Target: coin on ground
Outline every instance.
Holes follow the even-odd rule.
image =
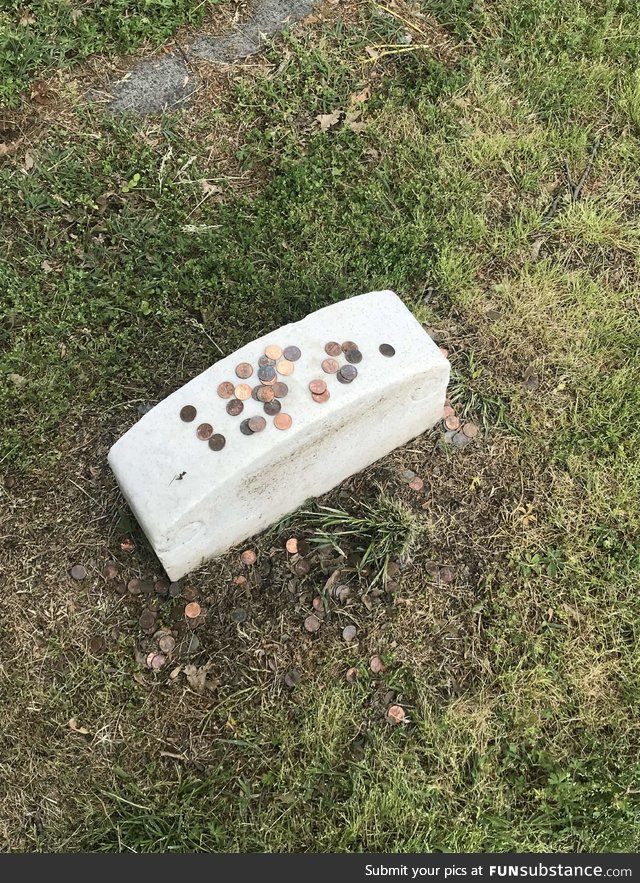
[[[455,411],[453,407],[449,404],[445,404],[444,408],[443,409],[443,419],[446,419],[448,417],[453,416],[455,415]]]
[[[266,426],[266,421],[264,417],[260,416],[255,416],[248,419],[248,425],[252,432],[256,433],[262,431]]]
[[[209,446],[212,450],[217,451],[221,450],[225,447],[226,441],[225,437],[220,434],[214,434],[209,441]]]
[[[288,376],[292,374],[294,370],[294,363],[286,359],[282,359],[277,362],[276,367],[277,372],[284,376]]]
[[[345,351],[345,357],[347,361],[352,364],[359,364],[362,360],[362,353],[357,349],[350,349]]]
[[[397,705],[393,705],[388,708],[387,713],[387,719],[391,724],[396,725],[402,723],[405,719],[406,715],[404,710],[401,706]]]
[[[194,601],[189,603],[185,607],[185,616],[189,619],[195,619],[199,617],[202,611],[200,604]]]
[[[219,397],[227,399],[234,395],[234,384],[228,381],[220,384],[217,388],[217,393]]]
[[[298,551],[298,542],[297,538],[293,537],[287,540],[285,546],[286,544],[286,550],[291,554],[296,554]]]
[[[197,437],[201,440],[208,440],[213,434],[213,427],[208,423],[203,423],[198,426],[196,431]]]
[[[414,477],[409,483],[409,487],[415,491],[419,491],[423,489],[424,483],[423,479],[418,476]]]
[[[389,344],[382,344],[379,346],[379,350],[382,355],[386,357],[391,357],[395,355],[395,351],[394,347]]]
[[[276,398],[284,398],[288,393],[288,387],[286,383],[278,381],[273,384],[273,388],[274,394]]]
[[[280,402],[276,399],[264,403],[264,412],[269,416],[274,416],[280,412],[282,406]]]
[[[232,416],[237,416],[243,411],[244,407],[243,401],[239,399],[235,398],[227,403],[226,408],[227,413]]]
[[[327,389],[321,394],[316,394],[312,393],[313,400],[317,403],[324,403],[329,400],[330,396],[329,390]]]
[[[340,366],[336,359],[332,358],[327,358],[322,361],[321,366],[324,372],[328,374],[334,374],[338,371]]]
[[[449,350],[443,347],[439,347],[439,349],[442,354],[445,358],[448,358],[449,354]]]
[[[285,685],[291,688],[297,685],[301,679],[301,675],[295,668],[284,675],[284,681]]]
[[[315,633],[319,630],[321,623],[317,616],[311,613],[305,620],[304,625],[306,630],[311,633]]]
[[[478,426],[471,422],[466,422],[462,428],[464,435],[471,439],[476,437],[479,432]]]
[[[301,350],[296,346],[288,346],[284,348],[283,353],[284,358],[289,361],[294,362],[300,359],[301,355]]]
[[[241,559],[242,563],[246,566],[251,566],[256,563],[257,557],[256,553],[252,550],[248,549],[243,551],[241,555]]]
[[[118,576],[119,572],[119,565],[115,562],[108,562],[104,565],[102,573],[105,579],[110,580],[114,579]]]
[[[274,424],[278,430],[286,430],[290,428],[292,424],[292,420],[291,416],[285,413],[278,413],[274,418]]]
[[[314,379],[307,385],[312,394],[320,395],[326,391],[327,385],[325,381],[320,379]]]
[[[459,432],[455,432],[451,440],[453,445],[457,448],[461,449],[468,445],[471,441],[471,439],[461,431],[457,431]]]
[[[180,414],[180,418],[185,422],[191,422],[195,419],[197,412],[195,407],[190,405],[186,405],[181,409]]]
[[[242,401],[245,401],[252,397],[252,390],[250,386],[246,384],[240,384],[235,387],[234,393],[236,398]]]
[[[461,427],[461,422],[459,418],[454,414],[447,417],[444,422],[447,429],[452,430],[457,430]]]
[[[347,671],[345,675],[346,680],[350,683],[354,683],[357,679],[358,675],[358,669],[355,667],[350,667]]]
[[[238,608],[231,612],[231,617],[234,622],[239,623],[245,622],[248,618],[248,614],[246,610],[242,608]]]
[[[249,425],[249,419],[247,418],[242,421],[240,425],[240,430],[242,434],[249,436],[254,434],[252,430]]]
[[[82,565],[77,564],[72,567],[70,572],[73,579],[77,581],[84,580],[87,576],[87,572],[86,568]]]
[[[385,666],[383,662],[379,656],[375,655],[370,658],[370,668],[373,673],[377,674],[381,673],[385,670]]]
[[[244,362],[237,365],[235,369],[235,372],[238,377],[242,379],[246,379],[250,377],[253,373],[253,367],[248,362]]]
[[[455,577],[455,572],[454,568],[448,565],[443,565],[445,566],[440,567],[439,573],[440,579],[443,583],[448,584],[454,581]]]
[[[340,344],[334,341],[331,341],[326,344],[324,348],[326,353],[330,356],[335,357],[341,355],[342,351]]]
[[[143,611],[139,618],[139,625],[143,630],[148,631],[155,627],[156,619],[156,615],[153,611],[149,610],[143,610]]]
[[[175,648],[176,642],[174,638],[170,635],[163,635],[159,641],[159,646],[160,650],[164,653],[171,653]]]
[[[346,626],[343,630],[342,635],[343,639],[347,642],[350,642],[354,640],[357,634],[357,630],[355,626],[351,624]]]
[[[265,349],[265,354],[268,358],[276,361],[281,358],[283,352],[281,347],[277,345],[268,345]]]
[[[154,586],[155,592],[159,595],[163,596],[168,594],[169,590],[170,584],[169,580],[165,578],[160,578],[155,581]]]

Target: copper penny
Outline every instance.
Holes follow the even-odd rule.
[[[280,413],[274,417],[274,424],[278,430],[286,430],[290,428],[292,424],[292,419],[289,414],[284,413]]]
[[[242,401],[245,401],[252,397],[252,390],[250,386],[246,384],[240,384],[235,387],[234,393],[236,398]]]
[[[180,418],[185,422],[191,422],[195,419],[197,412],[195,407],[190,405],[186,405],[181,409],[180,414]]]
[[[232,397],[234,393],[234,384],[230,382],[223,382],[217,387],[217,391],[218,395],[222,398],[227,399]]]
[[[460,428],[461,422],[459,418],[455,414],[447,417],[444,422],[446,427],[450,430],[456,430]]]
[[[202,612],[201,605],[194,601],[185,606],[185,616],[190,619],[196,619]]]
[[[341,355],[342,351],[340,344],[334,341],[331,341],[326,344],[324,348],[326,352],[329,356],[336,357]]]
[[[213,427],[208,423],[203,423],[198,426],[196,431],[197,437],[201,440],[208,440],[213,434]]]
[[[253,431],[249,425],[249,419],[247,418],[242,421],[240,425],[240,429],[241,433],[248,436],[253,435]]]
[[[281,411],[282,406],[279,400],[275,399],[271,401],[264,404],[264,412],[269,416],[274,416]]]
[[[358,345],[354,342],[349,340],[342,343],[341,348],[342,352],[345,353],[349,350],[358,350]]]
[[[276,380],[276,370],[274,366],[269,365],[264,367],[259,368],[258,372],[258,376],[259,380],[263,383],[267,383]]]
[[[242,563],[246,566],[251,566],[256,563],[257,559],[257,554],[252,550],[248,549],[243,551],[241,555],[241,559]]]
[[[333,358],[327,358],[322,361],[321,366],[324,372],[328,374],[335,374],[339,369],[339,363]]]
[[[268,359],[272,359],[277,361],[281,358],[283,353],[282,348],[276,345],[270,345],[266,347],[264,352]]]
[[[455,411],[453,407],[449,404],[445,404],[443,411],[443,419],[455,415]]]
[[[298,550],[298,542],[297,538],[293,537],[287,540],[285,545],[287,551],[291,554],[297,554]]]
[[[323,403],[329,400],[330,396],[329,390],[327,389],[321,394],[316,394],[312,393],[312,397],[315,402],[319,403]]]
[[[320,379],[314,379],[309,383],[308,387],[312,394],[320,395],[326,391],[327,385],[325,381]]]
[[[294,362],[300,359],[301,355],[301,350],[296,346],[286,346],[283,351],[284,358],[289,361]]]
[[[344,366],[338,371],[337,376],[338,380],[343,383],[350,383],[354,380],[358,373],[356,367],[350,364]]]
[[[261,431],[265,429],[266,425],[266,421],[264,417],[260,416],[256,416],[249,418],[248,423],[249,428],[252,432],[256,433]]]
[[[235,369],[235,372],[238,377],[242,379],[246,379],[250,377],[253,373],[253,367],[248,363],[244,362],[237,365]]]
[[[288,387],[286,383],[278,381],[273,384],[273,388],[274,394],[276,398],[284,398],[288,393]]]
[[[209,441],[209,446],[212,450],[216,451],[220,451],[225,447],[226,441],[225,437],[220,434],[214,434]]]
[[[445,358],[448,358],[449,354],[449,350],[443,347],[439,347],[439,349],[442,354]]]
[[[471,422],[466,422],[462,428],[462,432],[463,432],[465,436],[471,439],[476,437],[479,433],[479,429],[477,425]]]
[[[294,370],[294,363],[286,359],[282,359],[276,363],[276,369],[278,373],[284,376],[288,376],[292,374]]]
[[[275,393],[273,387],[267,386],[262,386],[255,388],[257,389],[256,396],[257,400],[263,403],[271,402],[275,398]]]
[[[395,351],[394,347],[389,344],[381,344],[379,347],[379,351],[383,356],[387,357],[391,357],[395,355]]]
[[[359,364],[362,360],[362,353],[357,349],[350,349],[345,351],[345,357],[347,361],[352,364]]]
[[[239,415],[243,411],[244,405],[242,401],[234,397],[226,406],[226,410],[229,415],[234,417]]]
[[[259,357],[258,362],[259,367],[265,367],[270,365],[272,366],[276,364],[276,360],[268,358],[265,354]]]

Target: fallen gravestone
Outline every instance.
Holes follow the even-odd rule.
[[[109,463],[130,506],[170,577],[174,582],[206,561],[273,524],[308,499],[325,493],[351,475],[438,423],[442,415],[450,368],[448,360],[393,291],[366,293],[327,307],[252,342],[207,369],[145,414],[109,451]]]

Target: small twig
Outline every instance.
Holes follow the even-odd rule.
[[[592,147],[586,166],[576,185],[573,189],[571,197],[573,202],[576,202],[579,198],[582,190],[587,178],[590,173],[600,145],[600,137],[597,136]]]

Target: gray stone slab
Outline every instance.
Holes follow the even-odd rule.
[[[160,113],[165,110],[178,108],[186,104],[197,89],[200,81],[196,73],[188,68],[183,58],[177,55],[170,55],[163,58],[141,62],[123,79],[112,84],[108,90],[113,97],[108,106],[112,113],[131,112],[146,114]]]

